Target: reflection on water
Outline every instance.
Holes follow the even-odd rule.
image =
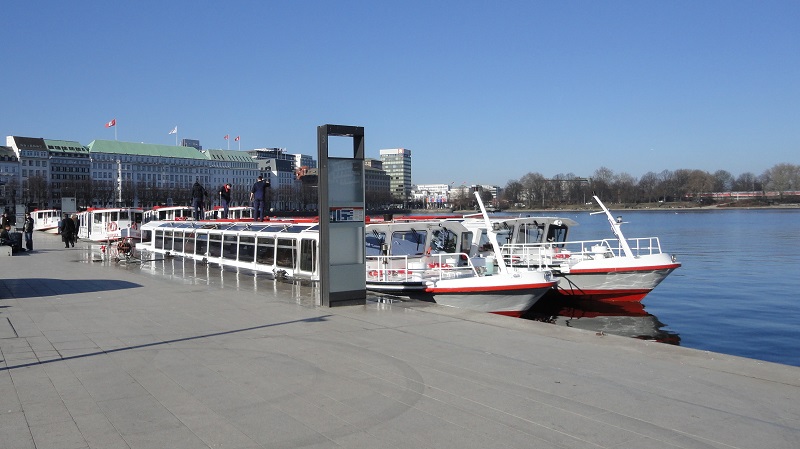
[[[644,305],[640,302],[605,302],[593,300],[585,300],[548,294],[534,305],[522,318],[551,323],[601,333],[617,335],[678,345],[681,339],[677,333],[663,329],[667,326],[655,316],[645,311]]]
[[[281,299],[288,298],[298,305],[314,307],[318,301],[319,293],[317,284],[311,282],[293,281],[274,279],[271,274],[211,263],[205,263],[180,257],[166,257],[161,254],[155,254],[144,251],[134,251],[130,257],[120,256],[113,251],[109,251],[105,245],[93,244],[86,248],[84,261],[88,263],[102,264],[120,269],[132,269],[161,278],[187,285],[212,287],[234,291],[248,291],[269,294],[270,298]]]

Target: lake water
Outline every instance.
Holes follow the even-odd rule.
[[[553,322],[562,325],[667,342],[687,347],[792,365],[800,367],[800,226],[800,210],[755,209],[751,210],[703,210],[613,211],[614,216],[621,215],[625,223],[623,230],[627,238],[659,236],[663,251],[677,256],[682,265],[638,304],[595,305],[568,302],[555,304],[549,300],[540,301],[526,317]],[[571,212],[555,213],[551,211],[545,214],[574,218],[581,225],[571,229],[570,239],[581,240],[613,237],[604,215]]]

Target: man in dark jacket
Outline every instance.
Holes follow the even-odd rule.
[[[200,220],[203,215],[204,198],[208,195],[205,189],[199,182],[197,179],[193,186],[192,191],[192,206],[194,210],[194,220]]]
[[[221,187],[219,191],[220,203],[223,209],[221,218],[228,219],[229,205],[231,198],[231,183],[227,183]]]
[[[24,237],[26,248],[28,251],[32,251],[33,247],[33,242],[32,237],[33,235],[34,221],[30,215],[30,213],[25,213],[25,219],[23,225],[22,230]]]
[[[74,242],[76,231],[77,231],[75,223],[67,214],[65,214],[61,224],[61,228],[62,240],[65,244],[65,248],[69,248],[71,244],[74,248]]]
[[[254,209],[254,221],[263,221],[265,213],[267,196],[267,190],[270,186],[269,181],[264,181],[263,176],[259,175],[251,190],[250,199]]]

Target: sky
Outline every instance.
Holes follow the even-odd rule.
[[[504,185],[529,173],[589,177],[600,167],[635,176],[682,168],[759,174],[779,163],[800,164],[800,1],[713,0],[539,1],[303,1],[170,1],[70,2],[4,2],[0,52],[0,134],[77,141],[85,145],[95,140],[121,140],[174,146],[176,137],[198,139],[205,148],[249,149],[279,147],[293,153],[317,155],[316,127],[326,124],[364,126],[366,157],[379,158],[379,149],[404,148],[412,151],[412,181],[416,184],[440,183]],[[332,156],[351,156],[350,138],[332,139]],[[103,126],[116,118],[116,129]]]

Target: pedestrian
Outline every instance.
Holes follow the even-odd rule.
[[[226,183],[221,187],[219,191],[220,203],[223,209],[221,218],[228,219],[229,205],[231,198],[231,183]]]
[[[4,212],[0,221],[0,229],[4,229],[6,225],[11,225],[11,221],[7,212]]]
[[[74,247],[73,235],[76,231],[75,222],[65,213],[61,226],[61,230],[62,240],[65,244],[65,248],[69,248],[71,243]]]
[[[10,234],[10,224],[4,224],[0,229],[0,245],[14,246],[13,245]]]
[[[75,243],[77,242],[79,230],[79,222],[77,214],[73,214],[71,218],[74,224],[74,233],[73,231],[71,242],[70,242],[72,247],[74,247]]]
[[[23,234],[27,251],[33,251],[33,240],[32,238],[34,226],[34,221],[30,215],[30,213],[26,213],[25,218],[22,229]]]
[[[205,198],[208,196],[206,189],[199,183],[199,179],[197,179],[194,184],[192,190],[192,206],[194,210],[194,220],[200,220],[203,215],[204,203]]]
[[[265,215],[265,211],[267,198],[267,189],[270,188],[270,181],[264,181],[263,176],[259,175],[251,190],[250,197],[251,202],[254,208],[254,221],[262,221]]]

